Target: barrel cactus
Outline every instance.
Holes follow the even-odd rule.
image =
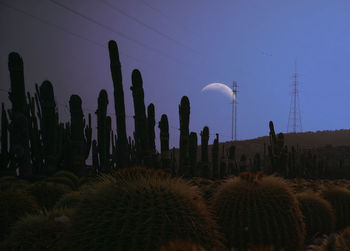
[[[348,226],[350,226],[350,191],[344,188],[340,187],[333,187],[326,190],[325,190],[321,193],[322,197],[328,201],[332,206],[334,210],[336,217],[336,230],[339,230],[344,228]]]
[[[64,177],[69,179],[73,182],[76,187],[80,186],[79,185],[79,177],[74,174],[74,173],[69,171],[61,170],[54,174],[55,177]]]
[[[54,207],[54,208],[58,209],[63,208],[75,208],[81,200],[82,194],[82,192],[78,191],[74,191],[63,195],[57,202]]]
[[[230,178],[225,183],[221,185],[218,191],[214,194],[212,204],[222,231],[227,236],[229,248],[238,248],[239,250],[254,249],[258,247],[272,247],[276,250],[284,249],[287,250],[301,250],[303,245],[305,233],[305,227],[298,203],[291,190],[282,179],[272,176],[262,177],[261,174],[254,174],[244,173],[240,177]]]
[[[216,248],[221,251],[224,247],[221,242],[222,237],[216,229],[215,224],[200,197],[198,190],[180,179],[162,178],[158,176],[150,177],[141,176],[130,180],[122,180],[111,177],[90,187],[90,192],[83,195],[82,200],[76,209],[76,213],[72,217],[72,228],[67,234],[67,249],[76,250],[156,250],[171,240],[181,239],[195,242],[210,250]]]
[[[69,210],[55,210],[51,212],[45,212],[35,215],[28,215],[17,222],[13,227],[10,235],[5,240],[3,246],[4,250],[24,250],[28,251],[47,250],[62,250],[61,241],[64,234],[70,226],[70,216],[73,212]]]
[[[306,240],[311,240],[323,234],[329,234],[334,231],[335,223],[335,215],[332,207],[330,203],[325,200],[318,195],[314,193],[308,192],[310,193],[302,193],[297,195],[297,197],[300,207],[302,213],[304,217],[306,229]]]
[[[35,200],[42,209],[46,209],[48,210],[52,208],[53,208],[56,203],[62,196],[70,191],[65,185],[50,183],[52,182],[37,182],[28,187],[27,191]]]
[[[200,245],[190,241],[178,240],[173,240],[171,241],[160,248],[159,251],[206,251],[206,249],[205,249]]]
[[[39,207],[33,199],[23,192],[19,191],[7,190],[9,191],[0,191],[0,240],[4,238],[5,235],[9,233],[10,228],[19,218],[24,216],[27,214],[33,214],[39,211]]]
[[[131,181],[137,179],[141,177],[148,178],[154,177],[165,178],[169,178],[172,176],[169,173],[159,169],[157,170],[146,168],[139,166],[134,166],[136,167],[128,168],[124,168],[120,169],[113,173],[113,177],[118,180],[127,180]]]

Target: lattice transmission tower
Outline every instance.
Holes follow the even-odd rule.
[[[298,132],[302,132],[301,113],[300,107],[299,92],[298,88],[299,84],[298,80],[299,74],[298,76],[296,64],[295,62],[295,71],[293,75],[293,82],[292,87],[291,98],[289,114],[287,130],[287,132],[297,133]]]

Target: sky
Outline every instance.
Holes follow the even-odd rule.
[[[233,81],[238,82],[237,107],[237,139],[242,140],[268,135],[268,121],[273,120],[276,132],[287,132],[294,70],[298,72],[299,93],[302,127],[302,131],[348,129],[350,124],[349,71],[350,61],[350,2],[345,0],[326,1],[320,0],[249,0],[122,0],[0,0],[0,101],[10,108],[7,93],[10,87],[8,67],[8,55],[12,50],[17,52],[23,57],[26,90],[34,94],[34,84],[49,80],[53,83],[61,122],[69,121],[68,101],[71,94],[81,95],[86,118],[89,112],[93,114],[93,127],[96,128],[97,99],[100,90],[105,89],[109,96],[108,112],[112,117],[114,131],[115,127],[113,85],[109,66],[108,41],[115,40],[119,48],[122,67],[126,114],[127,133],[131,137],[134,130],[134,110],[131,89],[131,74],[133,69],[140,69],[143,79],[146,106],[152,102],[155,106],[155,114],[157,124],[163,114],[167,114],[170,128],[170,146],[179,147],[179,118],[178,107],[182,96],[187,95],[191,104],[190,131],[198,132],[198,143],[200,144],[199,134],[204,126],[209,126],[211,144],[218,132],[221,142],[231,140],[231,127],[232,101],[220,92],[212,91],[200,92],[207,84],[218,82],[231,86]],[[159,131],[156,126],[156,142],[159,151]]]

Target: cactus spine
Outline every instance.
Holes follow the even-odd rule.
[[[110,66],[113,83],[114,89],[114,97],[115,109],[117,128],[117,140],[116,145],[117,149],[116,153],[117,165],[120,168],[124,168],[129,166],[129,149],[126,131],[125,114],[124,94],[123,89],[122,81],[121,64],[120,64],[118,48],[116,42],[111,39],[108,44],[109,49],[110,61]]]

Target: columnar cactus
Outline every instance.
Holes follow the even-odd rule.
[[[212,162],[213,178],[217,179],[218,178],[219,178],[220,171],[219,168],[219,136],[220,135],[216,134],[216,138],[214,140],[212,148]]]
[[[169,170],[171,169],[169,161],[170,160],[169,141],[169,130],[168,119],[166,114],[162,114],[161,119],[159,122],[158,127],[160,130],[160,139],[161,157],[161,161],[162,169],[165,170]]]
[[[3,102],[2,104],[1,123],[1,149],[0,162],[1,166],[0,168],[7,168],[9,159],[8,146],[8,121],[6,112],[5,107]]]
[[[85,166],[85,161],[89,154],[91,146],[91,138],[92,134],[91,121],[91,116],[89,113],[89,121],[87,126],[85,126],[85,122],[84,115],[82,109],[82,103],[81,98],[77,95],[72,95],[69,101],[71,118],[70,129],[70,135],[72,151],[71,153],[73,157],[73,168],[77,167],[79,168]]]
[[[111,146],[112,128],[112,121],[110,116],[107,116],[106,119],[106,151],[107,161],[106,159],[107,167],[110,168],[111,168]]]
[[[42,145],[42,141],[40,137],[40,132],[37,119],[35,107],[35,100],[33,96],[32,98],[29,92],[27,93],[28,101],[28,118],[29,122],[28,124],[30,140],[31,153],[31,157],[33,173],[38,173],[42,171],[43,163]]]
[[[147,121],[144,101],[144,97],[143,82],[141,74],[136,68],[132,73],[132,85],[130,89],[132,90],[134,104],[134,108],[135,116],[134,115],[135,123],[135,135],[136,157],[136,164],[144,164],[145,154],[148,149]]]
[[[148,136],[149,148],[152,154],[155,154],[156,152],[155,139],[155,109],[153,104],[151,103],[147,108],[147,124]]]
[[[180,103],[179,108],[180,130],[180,145],[179,166],[179,175],[183,175],[184,174],[189,163],[189,131],[190,109],[190,104],[189,100],[187,96],[183,96]]]
[[[274,130],[274,126],[272,121],[269,122],[270,132],[270,144],[268,147],[269,154],[272,172],[277,174],[284,175],[286,174],[288,149],[285,145],[284,147],[284,138],[283,133],[279,133],[277,137],[277,138]]]
[[[208,149],[209,133],[209,129],[206,125],[200,133],[201,137],[201,175],[205,178],[211,178],[212,175],[211,170],[209,166],[208,155]]]
[[[10,52],[8,60],[8,67],[10,74],[11,86],[11,90],[9,93],[9,98],[12,104],[12,108],[10,112],[10,118],[11,122],[10,127],[10,147],[11,163],[11,167],[17,170],[20,176],[30,176],[32,173],[32,169],[30,163],[29,135],[28,128],[27,107],[25,91],[24,76],[23,65],[23,61],[21,57],[18,53]]]
[[[198,146],[197,139],[197,135],[195,132],[191,132],[189,136],[189,156],[191,169],[190,171],[190,175],[191,177],[196,176],[198,176],[196,172],[197,170],[197,150]]]
[[[305,227],[302,214],[297,201],[290,188],[282,179],[274,177],[262,177],[261,173],[256,174],[250,173],[242,173],[240,177],[232,178],[228,179],[219,189],[214,195],[212,204],[218,218],[218,222],[223,232],[226,236],[228,240],[228,248],[236,248],[240,250],[254,249],[261,246],[272,247],[272,250],[302,250],[304,242],[305,232]]]
[[[99,165],[102,170],[106,170],[108,165],[107,161],[107,136],[109,139],[109,135],[107,135],[107,116],[108,96],[106,90],[104,90],[104,89],[100,91],[98,99],[98,108],[95,113],[96,113],[97,117],[97,139],[98,147],[97,145],[98,150],[100,165]]]
[[[111,39],[108,44],[109,49],[110,61],[110,66],[113,83],[114,89],[114,97],[115,109],[117,128],[117,140],[116,144],[117,150],[117,166],[121,168],[129,167],[129,149],[126,131],[125,114],[124,94],[123,89],[122,81],[121,64],[120,64],[118,48],[116,42]]]

